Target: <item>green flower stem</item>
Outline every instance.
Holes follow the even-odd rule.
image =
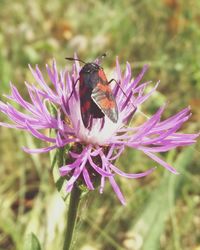
[[[65,238],[64,243],[63,250],[70,250],[71,246],[73,242],[73,238],[74,230],[76,225],[77,215],[79,205],[81,196],[81,190],[77,187],[75,185],[71,192],[69,205],[67,217],[67,222],[65,234]]]

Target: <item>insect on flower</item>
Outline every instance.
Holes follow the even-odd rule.
[[[151,82],[141,82],[144,75],[148,67],[145,65],[139,74],[134,78],[132,74],[131,66],[127,61],[125,72],[121,71],[118,58],[116,60],[116,72],[115,76],[117,84],[112,88],[109,84],[103,70],[99,65],[99,62],[86,63],[78,59],[68,58],[75,61],[71,71],[66,69],[59,72],[56,65],[56,61],[53,60],[52,66],[46,65],[48,81],[45,78],[37,65],[35,69],[29,66],[37,86],[26,82],[26,86],[30,97],[30,102],[23,98],[16,87],[11,83],[11,94],[5,96],[8,100],[16,102],[23,110],[19,110],[8,102],[0,101],[0,112],[6,115],[12,122],[8,123],[0,121],[0,126],[26,131],[40,140],[52,144],[41,148],[32,149],[24,147],[24,151],[28,153],[46,153],[55,149],[66,149],[66,157],[71,160],[65,162],[59,169],[60,175],[67,178],[66,189],[67,193],[71,192],[74,186],[79,183],[79,179],[89,190],[95,190],[96,179],[100,179],[99,193],[103,193],[107,179],[108,180],[121,203],[125,205],[125,199],[116,181],[116,176],[132,179],[144,177],[153,172],[156,168],[151,168],[143,172],[131,173],[124,172],[115,162],[127,147],[140,151],[151,159],[171,172],[177,175],[177,171],[171,165],[164,161],[158,153],[163,153],[182,146],[193,145],[200,133],[186,134],[179,131],[181,127],[191,116],[191,112],[189,107],[182,110],[170,117],[162,120],[162,115],[166,109],[166,105],[161,106],[151,117],[144,116],[146,120],[142,124],[129,126],[131,120],[136,109],[141,116],[140,107],[155,91],[160,83],[158,83],[148,92],[144,91]],[[50,103],[56,110],[56,116],[49,109],[47,103]],[[50,130],[54,132],[46,136],[46,130]],[[114,107],[105,106],[104,103],[111,103]],[[85,63],[81,69],[78,61]],[[79,91],[74,87],[79,82]],[[50,80],[51,85],[47,84]],[[96,117],[101,119],[92,119]],[[89,104],[85,105],[88,100]]]
[[[82,120],[85,127],[90,129],[92,126],[92,122],[93,118],[104,118],[105,114],[113,123],[117,123],[118,119],[118,110],[116,102],[110,87],[109,85],[113,80],[108,81],[103,69],[99,64],[93,62],[87,63],[79,59],[73,58],[68,58],[68,57],[64,59],[71,60],[77,60],[85,64],[79,72],[79,77],[75,84],[79,81],[80,104]],[[106,55],[104,54],[102,58]]]

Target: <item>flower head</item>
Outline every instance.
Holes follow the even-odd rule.
[[[155,114],[140,126],[134,127],[128,126],[130,120],[134,113],[138,112],[140,105],[148,99],[156,89],[158,84],[147,94],[144,91],[149,82],[141,83],[140,82],[147,69],[145,65],[140,74],[134,79],[132,77],[130,64],[127,62],[125,73],[122,74],[118,61],[116,61],[116,80],[119,84],[112,86],[112,91],[117,103],[119,114],[117,123],[113,123],[108,117],[100,118],[93,118],[92,125],[89,129],[83,125],[80,109],[80,100],[78,84],[74,84],[79,80],[80,64],[75,62],[71,71],[65,70],[58,72],[54,59],[52,67],[46,66],[47,73],[49,79],[46,81],[37,65],[34,70],[30,65],[30,69],[39,87],[25,82],[30,98],[30,102],[26,101],[20,94],[15,86],[11,84],[11,95],[5,97],[17,103],[23,108],[25,112],[21,112],[8,103],[0,102],[0,111],[9,117],[13,123],[11,124],[1,122],[0,126],[25,130],[37,138],[50,144],[43,148],[37,149],[33,149],[23,148],[27,153],[43,153],[69,145],[71,149],[66,153],[70,155],[70,161],[59,169],[61,176],[66,176],[67,180],[66,192],[70,192],[78,179],[82,180],[90,191],[94,189],[94,175],[100,177],[100,193],[103,192],[106,179],[108,179],[112,187],[122,204],[125,204],[125,200],[115,180],[115,175],[119,175],[127,178],[139,178],[149,174],[155,169],[153,168],[141,173],[125,173],[114,165],[114,161],[120,156],[126,147],[128,147],[139,150],[173,173],[177,174],[176,170],[157,155],[160,152],[165,152],[180,146],[192,145],[199,134],[189,134],[177,133],[182,124],[188,120],[191,114],[189,108],[184,109],[175,115],[165,120],[160,120],[166,106],[159,108]],[[55,131],[56,137],[48,136],[42,131],[45,129],[50,129]],[[50,103],[56,107],[57,114],[53,115],[48,108],[47,103]],[[50,81],[50,86],[46,83]]]

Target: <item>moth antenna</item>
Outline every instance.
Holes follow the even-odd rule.
[[[99,62],[97,63],[100,64],[101,64],[104,59],[107,55],[108,54],[104,53],[102,55],[97,57],[95,61]]]
[[[64,59],[72,61],[78,61],[84,63],[85,64],[87,63],[83,61],[83,60],[71,57],[67,57]]]
[[[108,55],[105,53],[103,53],[101,56],[102,60],[103,59]]]

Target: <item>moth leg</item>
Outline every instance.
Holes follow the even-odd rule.
[[[100,132],[103,128],[105,123],[105,117],[102,117],[101,121],[101,125],[99,130]]]
[[[137,110],[137,106],[123,121],[124,123],[127,119],[128,120],[128,124],[130,124],[132,121],[134,115]]]
[[[90,130],[91,130],[93,122],[93,118],[90,114],[88,125],[87,127],[89,131]]]
[[[80,79],[81,78],[78,78],[73,85],[73,89],[68,99],[68,101],[69,101],[75,91],[76,84],[77,84]]]
[[[120,85],[120,83],[119,83],[113,78],[107,83],[109,84],[114,81],[117,85]]]
[[[110,84],[111,82],[115,81],[115,82],[119,87],[126,98],[128,98],[125,92],[120,85],[120,83],[118,83],[115,79],[111,79],[108,83]],[[131,103],[135,110],[135,112],[137,108],[131,101]]]

